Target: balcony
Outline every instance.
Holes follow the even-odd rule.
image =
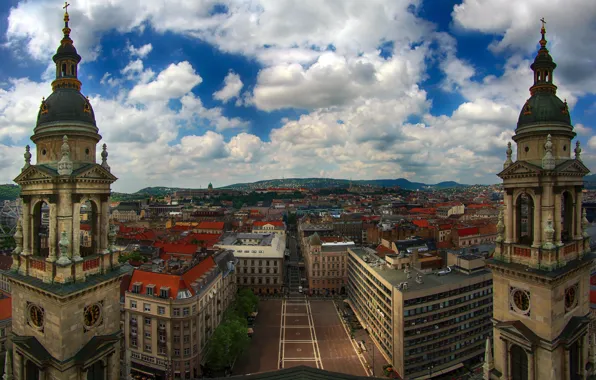
[[[135,319],[130,319],[130,325],[133,326],[137,326],[137,320]]]

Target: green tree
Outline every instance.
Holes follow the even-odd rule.
[[[146,262],[147,258],[136,251],[134,251],[127,254],[123,254],[119,256],[118,261],[121,263],[125,263],[131,261],[139,261]]]
[[[234,360],[241,355],[243,351],[247,348],[250,340],[247,329],[246,320],[244,320],[244,324],[240,319],[234,319],[226,322],[231,339],[229,354],[230,362],[227,364],[231,365]]]
[[[224,323],[217,327],[209,341],[209,346],[207,356],[207,366],[211,369],[216,371],[225,369],[225,368],[232,360],[230,353],[230,349],[232,342],[232,337],[229,326]]]

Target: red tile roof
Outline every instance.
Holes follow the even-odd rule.
[[[204,222],[200,222],[196,229],[209,229],[223,231],[224,227],[224,222],[214,222],[202,221]]]
[[[381,244],[378,247],[377,245],[376,251],[379,257],[383,258],[388,254],[394,254],[395,252],[391,249]]]
[[[12,256],[8,255],[0,255],[0,270],[9,270],[12,265]]]
[[[151,284],[156,286],[154,291],[158,296],[162,287],[168,287],[170,290],[170,298],[176,298],[179,291],[187,289],[194,295],[196,295],[190,284],[216,266],[215,262],[211,256],[209,256],[182,275],[176,275],[165,273],[160,273],[138,270],[134,270],[133,272],[128,291],[132,291],[134,284],[141,283],[140,294],[146,294],[146,286]]]
[[[429,223],[428,220],[421,219],[417,219],[412,221],[415,225],[421,228],[425,228],[429,227]]]
[[[5,297],[0,299],[0,321],[6,320],[11,318],[12,314],[12,298],[7,296]]]
[[[479,234],[479,230],[478,227],[468,227],[466,228],[461,228],[456,230],[458,235],[458,236],[462,237]]]
[[[161,242],[159,241],[154,243],[154,247],[160,248],[162,253],[170,254],[174,254],[193,255],[198,250],[199,246],[195,244],[179,243],[173,243]]]
[[[431,214],[435,214],[436,212],[436,208],[413,208],[409,211],[412,213]]]
[[[201,247],[210,248],[220,240],[221,234],[205,233],[191,233],[179,241],[187,244],[191,244],[195,240],[199,242],[204,242],[201,244],[197,244]]]

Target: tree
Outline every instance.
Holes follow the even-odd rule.
[[[229,327],[226,323],[222,323],[216,329],[209,341],[209,346],[207,356],[207,366],[214,371],[222,370],[226,368],[226,366],[230,364],[231,360],[230,349],[232,341],[232,336]]]
[[[231,339],[231,343],[229,352],[231,361],[227,364],[232,365],[232,363],[237,357],[241,355],[243,351],[248,347],[249,341],[246,319],[242,321],[238,319],[233,319],[226,322],[228,326],[229,331]]]
[[[134,251],[127,254],[123,254],[119,256],[118,261],[121,263],[125,263],[130,261],[134,261],[138,262],[139,261],[146,262],[147,258],[136,251]]]

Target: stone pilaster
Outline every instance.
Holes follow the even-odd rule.
[[[582,221],[582,210],[583,194],[581,189],[575,191],[576,204],[574,210],[574,220],[575,230],[574,228],[575,233],[574,234],[575,240],[582,240],[583,236]]]
[[[26,256],[31,254],[31,218],[30,199],[25,199],[27,200],[23,200],[22,209],[22,213],[23,245],[23,249],[21,255]]]
[[[533,352],[529,351],[527,351],[528,359],[528,380],[535,380],[535,356]]]
[[[73,228],[72,251],[72,256],[74,261],[78,261],[81,260],[80,247],[80,211],[81,205],[79,197],[73,196],[72,213],[73,211]]]
[[[509,380],[510,378],[509,357],[509,342],[506,340],[502,340],[503,347],[502,352],[502,363],[503,367],[502,370],[502,380]]]
[[[558,191],[554,196],[554,219],[553,217],[554,223],[555,235],[554,242],[555,240],[555,245],[559,246],[563,245],[561,238],[561,222],[562,224],[561,215],[561,195]]]
[[[50,213],[49,218],[49,238],[48,242],[49,248],[49,255],[46,260],[51,263],[56,261],[57,253],[57,203],[49,203],[49,210]]]
[[[507,190],[505,202],[506,210],[506,222],[505,231],[506,235],[505,242],[508,243],[513,243],[513,219],[514,221],[513,212],[514,212],[513,207],[513,194],[511,190]]]
[[[541,194],[536,194],[535,199],[533,218],[533,242],[532,246],[537,248],[541,246],[541,241],[543,227],[542,224],[542,198]]]
[[[106,196],[101,198],[101,220],[100,227],[101,225],[100,240],[100,248],[102,252],[107,253],[109,247],[108,236],[110,227],[109,218],[109,197]]]

